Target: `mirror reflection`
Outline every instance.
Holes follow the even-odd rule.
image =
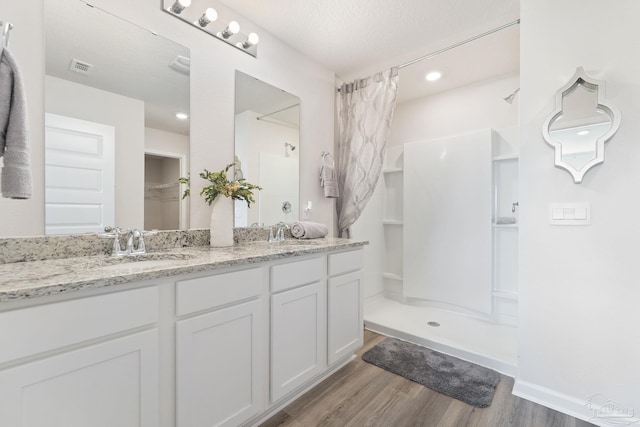
[[[543,134],[545,141],[555,149],[555,165],[568,171],[572,176],[575,183],[580,183],[585,173],[592,167],[604,161],[604,143],[614,135],[620,123],[620,115],[615,107],[605,104],[603,84],[587,75],[580,66],[569,83],[559,90],[556,95],[556,108],[547,118],[543,126]]]
[[[598,108],[597,86],[586,84],[583,80],[575,84],[572,89],[563,94],[563,113],[549,124],[550,137],[562,144],[561,153],[562,161],[572,166],[578,171],[596,158],[596,141],[608,132],[612,124],[612,118],[605,110]]]
[[[298,97],[236,70],[235,91],[235,156],[241,167],[236,167],[236,174],[262,187],[256,198],[256,204],[249,208],[242,202],[236,202],[234,223],[235,227],[244,227],[256,224],[269,226],[281,221],[287,222],[299,220],[299,160],[300,146],[299,129],[300,101]]]
[[[181,190],[177,182],[178,176],[186,176],[188,169],[189,137],[189,49],[80,0],[45,0],[45,35],[46,39],[45,88],[45,234],[63,234],[102,231],[106,225],[144,229],[183,229],[188,227],[187,202],[180,199]]]

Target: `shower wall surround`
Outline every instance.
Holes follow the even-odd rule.
[[[383,276],[386,297],[404,302],[444,306],[464,314],[469,314],[505,325],[515,326],[517,322],[518,278],[517,260],[518,254],[518,164],[518,127],[497,130],[490,129],[455,137],[404,144],[387,149],[384,178],[383,226],[386,251]]]
[[[405,297],[441,302],[490,315],[492,310],[491,225],[492,130],[485,130],[476,133],[433,141],[408,143],[404,145],[404,219],[403,252],[413,256],[404,258],[404,278],[403,289]]]

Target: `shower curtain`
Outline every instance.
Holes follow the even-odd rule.
[[[339,140],[338,155],[338,183],[340,196],[336,203],[338,223],[338,237],[350,238],[350,226],[357,220],[373,193],[382,170],[385,148],[396,103],[399,77],[398,76],[398,67],[389,70],[370,77],[341,85],[337,106],[338,110]]]

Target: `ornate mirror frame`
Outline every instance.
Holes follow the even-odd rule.
[[[620,126],[621,118],[619,110],[610,104],[605,104],[605,90],[604,81],[597,80],[588,75],[582,67],[578,67],[575,73],[568,83],[556,92],[555,101],[556,107],[553,112],[548,115],[543,125],[542,133],[545,141],[555,149],[555,166],[564,169],[570,173],[574,179],[574,183],[581,183],[584,176],[587,171],[596,165],[604,162],[604,145],[616,132]],[[596,111],[608,115],[611,121],[611,126],[603,135],[594,140],[588,141],[595,145],[595,156],[578,169],[573,165],[563,160],[563,149],[562,142],[554,138],[551,133],[551,128],[556,120],[557,120],[564,114],[563,107],[564,99],[568,96],[576,89],[578,85],[581,85],[597,94],[597,100]]]

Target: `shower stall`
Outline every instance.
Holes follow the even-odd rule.
[[[518,162],[517,127],[503,130],[488,129],[468,134],[435,140],[414,142],[388,148],[383,180],[383,219],[385,255],[384,292],[367,300],[365,306],[365,325],[369,329],[410,341],[492,368],[509,375],[515,375],[516,355],[517,278],[517,190]]]

